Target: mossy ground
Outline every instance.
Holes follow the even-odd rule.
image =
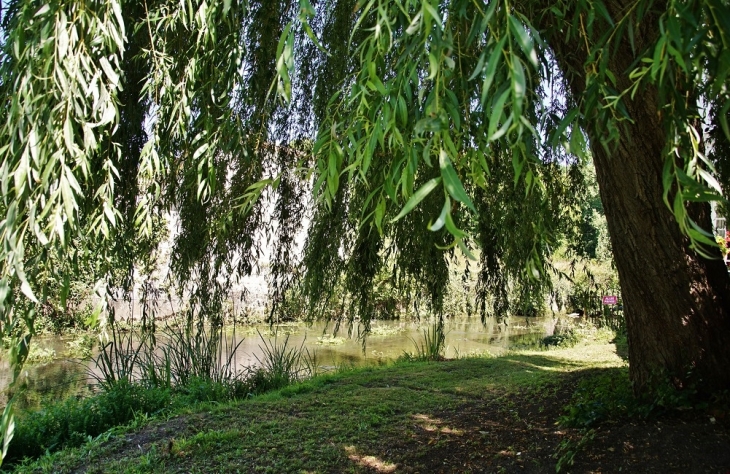
[[[427,363],[400,363],[389,367],[362,369],[322,376],[263,396],[225,404],[196,406],[165,419],[138,419],[130,426],[110,431],[82,447],[45,456],[34,463],[17,468],[19,472],[243,472],[259,473],[460,472],[555,472],[556,453],[585,439],[585,431],[556,426],[580,380],[598,375],[624,380],[627,376],[626,362],[616,354],[615,345],[596,339],[568,349],[512,353],[496,358],[476,358]],[[619,421],[590,433],[593,440],[575,456],[574,472],[723,472],[730,467],[728,429],[705,418],[693,422],[682,415],[649,422]],[[688,451],[662,445],[662,436],[677,443],[688,442]]]

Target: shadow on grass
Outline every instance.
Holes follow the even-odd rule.
[[[134,472],[153,472],[157,470],[271,472],[496,472],[503,468],[523,472],[549,472],[555,467],[552,455],[568,432],[556,428],[555,423],[572,397],[577,382],[591,365],[546,354],[512,354],[502,358],[466,359],[427,363],[404,363],[385,368],[370,368],[323,376],[252,399],[205,408],[205,413],[190,412],[171,419],[158,421],[123,436],[123,441],[100,442],[76,452],[60,453],[50,460],[56,470],[75,471],[81,465],[98,472],[127,472],[132,465],[151,466]],[[600,369],[601,373],[620,373],[623,369]]]
[[[580,368],[580,364],[570,364],[579,370],[567,373],[555,372],[556,368],[566,366],[547,356],[518,356],[501,359],[503,369],[509,367],[513,375],[528,368],[538,377],[537,371],[546,371],[553,379],[551,385],[538,388],[532,383],[524,383],[521,390],[504,397],[496,390],[491,390],[492,396],[479,400],[462,400],[448,407],[441,406],[430,411],[417,412],[411,408],[397,429],[381,431],[376,435],[344,449],[354,466],[366,466],[369,472],[553,472],[562,447],[581,439],[582,433],[578,427],[558,426],[558,420],[564,420],[571,415],[569,404],[573,404],[577,386],[590,386],[594,381],[601,390],[607,385],[615,387],[614,392],[606,391],[607,397],[580,400],[578,412],[571,413],[583,423],[592,417],[590,424],[626,416],[625,397],[630,396],[626,368]],[[352,453],[368,453],[354,457]]]
[[[614,343],[616,348],[616,353],[620,358],[626,362],[628,362],[629,358],[628,343],[626,334],[618,334],[611,343]]]

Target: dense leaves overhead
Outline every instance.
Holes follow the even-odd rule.
[[[709,239],[685,213],[685,202],[718,198],[712,166],[701,151],[696,98],[711,94],[719,110],[725,111],[727,63],[723,23],[727,8],[720,2],[671,2],[659,13],[650,1],[638,1],[615,19],[601,2],[545,5],[460,0],[437,2],[417,0],[313,2],[178,2],[157,0],[123,5],[117,2],[10,2],[4,20],[3,86],[8,102],[3,114],[4,265],[7,284],[17,281],[25,296],[34,301],[45,291],[32,286],[25,274],[43,265],[27,259],[25,245],[65,254],[74,237],[81,248],[97,247],[109,264],[97,276],[113,275],[112,268],[132,268],[135,256],[126,243],[151,234],[162,215],[172,213],[179,222],[172,262],[179,288],[191,290],[204,313],[215,314],[230,283],[217,277],[251,273],[260,250],[255,232],[269,227],[264,196],[277,200],[278,236],[273,267],[276,299],[281,301],[292,280],[286,276],[299,263],[292,251],[295,240],[286,236],[302,227],[307,195],[315,198],[305,257],[305,288],[315,303],[342,282],[356,296],[357,313],[369,314],[367,291],[379,270],[393,271],[397,280],[414,279],[439,311],[448,253],[434,249],[459,247],[464,255],[479,254],[483,296],[503,294],[509,280],[538,279],[576,204],[587,143],[580,126],[590,120],[604,147],[614,146],[622,122],[631,120],[621,98],[656,86],[667,117],[666,200],[686,233],[700,245]],[[560,31],[584,58],[585,89],[568,89],[563,80],[584,71],[558,70],[547,41]],[[607,68],[612,46],[627,36],[636,53],[626,72]],[[657,38],[633,38],[639,21],[657,21]],[[616,76],[629,72],[630,83],[617,83]]]
[[[683,210],[684,202],[717,198],[711,166],[700,151],[695,98],[709,92],[724,98],[723,20],[726,7],[719,2],[672,2],[659,17],[655,42],[633,40],[638,21],[657,18],[651,2],[636,2],[618,19],[602,4],[516,4],[462,0],[448,2],[375,0],[366,2],[136,2],[123,6],[116,2],[10,2],[5,19],[4,89],[11,101],[5,111],[4,186],[7,211],[5,266],[32,300],[38,292],[26,279],[23,241],[64,253],[73,234],[97,243],[115,264],[131,268],[134,258],[115,237],[149,236],[162,213],[173,213],[181,223],[172,260],[178,282],[200,292],[199,304],[208,304],[227,288],[217,276],[251,273],[259,251],[255,232],[266,227],[262,195],[279,199],[277,215],[291,232],[301,228],[306,196],[316,197],[305,258],[309,294],[329,293],[343,277],[351,290],[367,288],[382,267],[421,282],[438,310],[446,254],[433,249],[457,247],[467,256],[480,249],[482,283],[497,294],[510,278],[539,277],[551,247],[557,243],[574,206],[580,179],[575,170],[585,163],[586,140],[579,126],[586,120],[595,120],[606,147],[613,146],[622,122],[629,119],[621,97],[658,86],[667,114],[666,199],[686,232],[700,244],[706,239]],[[588,70],[584,91],[568,90],[563,80],[577,72],[557,68],[546,40],[559,29],[574,43]],[[626,34],[637,47],[629,84],[619,84],[607,65],[611,47]],[[278,239],[274,270],[280,298],[286,293],[285,273],[298,263],[292,254],[293,239]],[[358,297],[361,312],[367,312],[364,293]],[[513,223],[506,235],[504,218]]]

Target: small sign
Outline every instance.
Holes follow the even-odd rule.
[[[603,295],[602,300],[603,305],[616,305],[618,302],[618,297],[616,296],[604,296]]]

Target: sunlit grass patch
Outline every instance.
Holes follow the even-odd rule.
[[[358,450],[353,446],[347,446],[345,449],[348,454],[348,458],[359,465],[373,470],[378,473],[387,474],[396,472],[397,468],[397,465],[383,460],[375,456],[362,455],[358,453]]]
[[[222,431],[206,431],[198,433],[192,437],[179,440],[173,438],[168,444],[169,454],[180,457],[206,455],[214,452],[225,445],[237,442],[248,434],[237,429]]]

